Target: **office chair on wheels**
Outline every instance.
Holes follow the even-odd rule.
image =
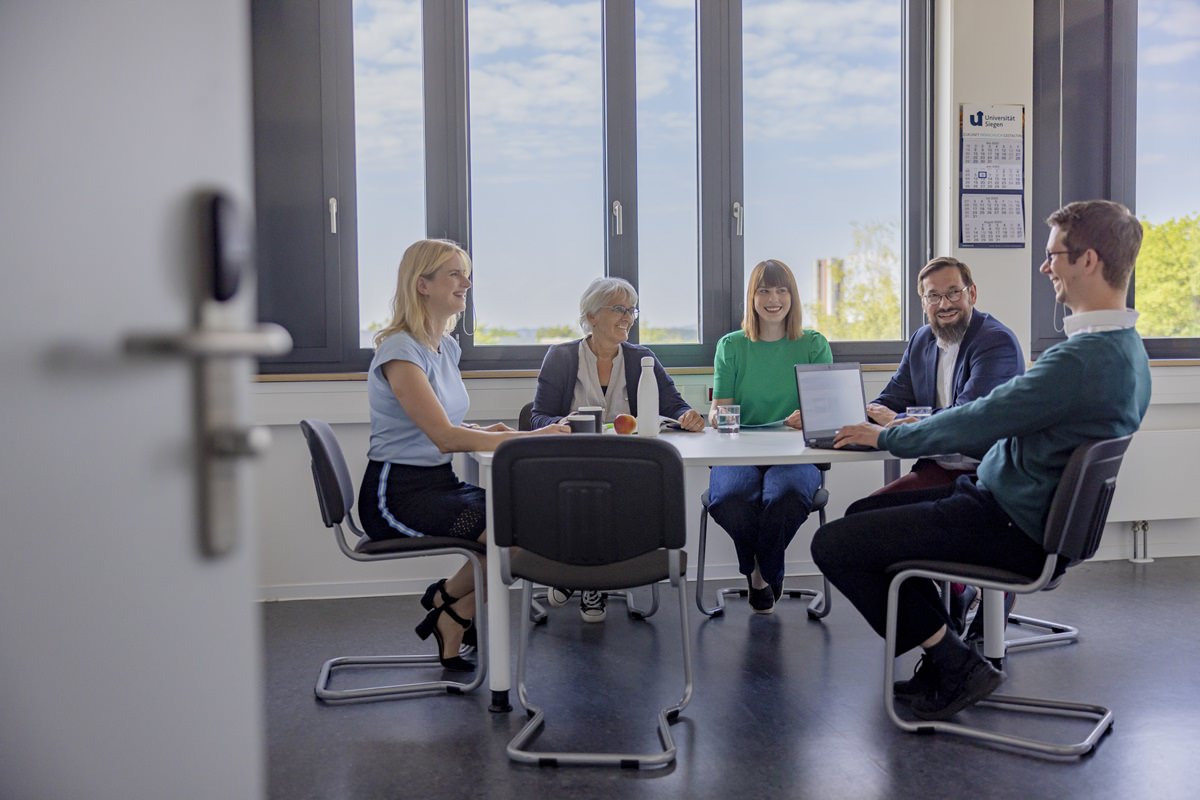
[[[1086,737],[1079,741],[1063,743],[998,732],[958,722],[902,719],[896,712],[893,688],[899,587],[906,580],[913,578],[957,581],[997,592],[1034,593],[1056,584],[1065,568],[1091,558],[1097,549],[1110,506],[1121,462],[1132,436],[1085,443],[1077,447],[1064,470],[1051,505],[1043,535],[1046,560],[1041,574],[1035,578],[975,564],[932,561],[908,561],[895,565],[888,593],[885,643],[884,706],[893,723],[905,731],[922,733],[945,732],[1052,756],[1078,756],[1090,752],[1113,724],[1113,712],[1104,706],[1038,698],[993,694],[977,705],[1044,715],[1074,717],[1094,721]],[[994,613],[1003,618],[1001,603],[993,603]]]
[[[330,426],[321,420],[307,419],[300,423],[311,457],[311,467],[322,519],[326,527],[334,529],[336,542],[344,555],[356,561],[365,562],[452,554],[464,556],[472,565],[476,587],[485,585],[481,558],[485,552],[484,544],[458,538],[431,536],[372,540],[355,523],[352,514],[355,492],[341,448]],[[441,680],[337,690],[328,687],[334,671],[340,669],[383,668],[403,666],[439,665],[438,655],[347,656],[330,659],[323,664],[315,688],[316,696],[326,703],[393,699],[410,695],[434,693],[462,694],[472,691],[481,685],[486,675],[486,625],[478,626],[477,665],[473,679],[468,682]],[[486,620],[482,590],[475,593],[476,620]],[[357,538],[350,542],[343,525]]]
[[[725,597],[734,595],[745,598],[750,594],[746,587],[730,587],[719,589],[716,594],[716,605],[708,608],[703,601],[705,579],[706,545],[710,498],[709,490],[705,489],[701,497],[702,509],[700,519],[695,598],[697,608],[704,614],[710,617],[722,616],[725,610]],[[830,613],[832,596],[828,579],[822,575],[823,590],[789,588],[785,583],[781,597],[800,598],[811,598],[807,611],[809,618],[816,620],[822,619]],[[819,525],[824,525],[826,521],[826,508],[830,495],[825,487],[826,473],[832,468],[829,463],[814,464],[820,472],[820,486],[814,495],[812,511],[818,512]],[[785,575],[785,580],[790,577],[799,577],[794,575]]]

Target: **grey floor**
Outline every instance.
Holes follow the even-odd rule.
[[[725,618],[707,620],[689,603],[695,670],[695,698],[672,729],[680,750],[676,764],[656,770],[526,766],[509,763],[503,746],[524,722],[524,713],[489,714],[487,690],[459,698],[446,695],[331,707],[316,701],[312,690],[321,663],[330,656],[427,652],[412,632],[420,610],[415,596],[265,604],[269,791],[272,798],[592,798],[781,798],[1008,797],[1194,798],[1200,796],[1200,626],[1197,622],[1200,558],[1171,558],[1140,566],[1123,561],[1081,564],[1056,591],[1020,598],[1019,612],[1079,625],[1082,640],[1072,645],[1014,653],[1006,660],[1007,692],[1105,704],[1115,710],[1115,727],[1089,758],[1066,763],[1045,761],[945,735],[919,736],[893,728],[881,705],[882,643],[842,597],[835,595],[833,612],[822,623],[807,620],[804,601],[786,599],[773,616],[753,616],[743,601],[733,600]],[[549,624],[536,630],[531,641],[530,695],[546,709],[548,724],[536,744],[547,749],[655,749],[655,710],[676,700],[681,690],[678,611],[667,588],[662,609],[648,621],[630,621],[614,601],[604,624],[584,625],[575,606],[551,611]],[[998,721],[980,709],[974,718],[1014,730],[1032,721]],[[1065,722],[1035,729],[1043,733],[1078,733]],[[380,676],[360,673],[339,680],[339,687]],[[382,677],[408,681],[423,671]],[[908,674],[911,656],[897,666]],[[820,586],[815,577],[799,585]]]

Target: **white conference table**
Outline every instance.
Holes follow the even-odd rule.
[[[790,428],[780,428],[745,430],[736,435],[720,434],[710,427],[699,433],[666,430],[659,438],[677,448],[685,466],[720,466],[885,461],[885,474],[898,472],[896,457],[885,451],[851,451],[807,448],[801,432]],[[497,712],[510,711],[511,665],[510,594],[501,581],[498,549],[489,535],[487,542],[487,577],[489,589],[487,608],[487,633],[489,684],[492,694],[490,710]],[[490,532],[494,526],[491,481],[492,452],[472,452],[468,456],[477,467],[479,473],[466,477],[487,491],[486,511],[487,528]]]

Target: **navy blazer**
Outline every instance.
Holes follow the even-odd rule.
[[[1012,331],[993,317],[976,309],[959,348],[953,377],[951,406],[962,405],[989,394],[993,389],[1025,371],[1025,360],[1020,345]],[[940,352],[930,325],[926,324],[912,335],[898,369],[875,402],[902,414],[908,406],[937,406],[937,359]]]
[[[555,422],[571,412],[579,366],[579,346],[582,339],[555,345],[548,349],[539,373],[532,411],[532,428],[537,429]],[[690,409],[677,390],[672,380],[651,350],[640,345],[625,342],[620,344],[624,363],[628,401],[631,413],[637,415],[637,388],[640,377],[642,356],[654,357],[654,373],[658,383],[659,413],[676,420]]]

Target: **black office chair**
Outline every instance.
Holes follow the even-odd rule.
[[[322,519],[326,527],[335,529],[335,541],[344,555],[356,561],[376,561],[452,554],[465,556],[473,566],[475,586],[484,586],[484,573],[481,558],[486,551],[484,544],[456,538],[431,536],[372,540],[355,524],[352,514],[355,492],[342,451],[330,426],[321,420],[307,419],[299,423],[310,451],[312,472]],[[333,671],[342,668],[388,667],[439,664],[438,655],[402,655],[338,657],[326,661],[322,666],[315,689],[317,697],[328,703],[392,699],[410,695],[440,692],[461,694],[472,691],[481,685],[486,675],[486,626],[479,624],[477,635],[477,667],[469,683],[443,680],[339,690],[329,689]],[[477,590],[475,620],[484,620],[484,592]],[[351,544],[344,529],[343,524],[358,538]]]
[[[1015,710],[1019,712],[1094,720],[1087,736],[1079,742],[1061,743],[993,731],[951,721],[908,721],[896,713],[893,689],[896,644],[898,595],[901,584],[911,578],[928,578],[968,583],[987,589],[1025,594],[1041,591],[1061,577],[1063,569],[1092,557],[1098,547],[1115,488],[1121,462],[1132,436],[1085,443],[1076,448],[1063,473],[1051,505],[1043,535],[1043,545],[1047,555],[1041,574],[1032,580],[1022,575],[980,565],[933,561],[912,561],[896,564],[889,588],[886,621],[884,695],[885,707],[893,722],[903,730],[921,733],[946,732],[1051,756],[1077,756],[1090,752],[1113,723],[1113,711],[1103,706],[1046,699],[993,694],[978,705]]]
[[[709,617],[722,616],[725,610],[725,597],[734,595],[744,598],[750,593],[746,587],[730,587],[717,590],[717,604],[708,608],[703,602],[707,531],[710,499],[709,489],[705,489],[701,497],[702,510],[700,520],[695,602],[698,609]],[[782,596],[793,598],[812,598],[806,611],[810,619],[818,620],[827,616],[831,609],[832,596],[828,579],[822,575],[823,591],[807,589],[788,588],[785,584]],[[826,473],[832,468],[829,463],[814,464],[820,472],[820,487],[814,495],[812,510],[818,512],[819,524],[824,525],[826,521],[826,508],[830,495],[825,487]],[[795,575],[785,575],[785,579],[799,577]]]
[[[500,571],[505,585],[523,579],[522,604],[528,609],[533,601],[532,582],[579,590],[617,590],[669,580],[679,598],[685,688],[679,702],[661,709],[657,719],[662,751],[653,753],[534,752],[525,747],[543,726],[544,712],[530,701],[525,680],[531,621],[525,614],[519,637],[516,680],[519,697],[530,718],[506,747],[511,760],[545,766],[567,764],[633,767],[663,765],[675,760],[676,747],[669,729],[691,698],[693,684],[686,597],[686,527],[683,464],[675,448],[655,439],[594,435],[574,435],[507,440],[496,450],[492,472],[494,521],[491,533],[500,550]]]
[[[656,583],[651,588],[651,605],[647,608],[641,608],[637,606],[635,599],[631,591],[619,591],[606,593],[606,598],[620,600],[625,603],[627,615],[631,618],[640,620],[650,617],[658,610],[660,602],[659,589]],[[534,591],[534,602],[530,609],[530,615],[535,624],[545,624],[548,620],[548,614],[540,602],[547,600],[548,589],[543,588]],[[532,413],[533,403],[529,402],[522,407],[518,416],[518,430],[525,431],[532,430]]]

